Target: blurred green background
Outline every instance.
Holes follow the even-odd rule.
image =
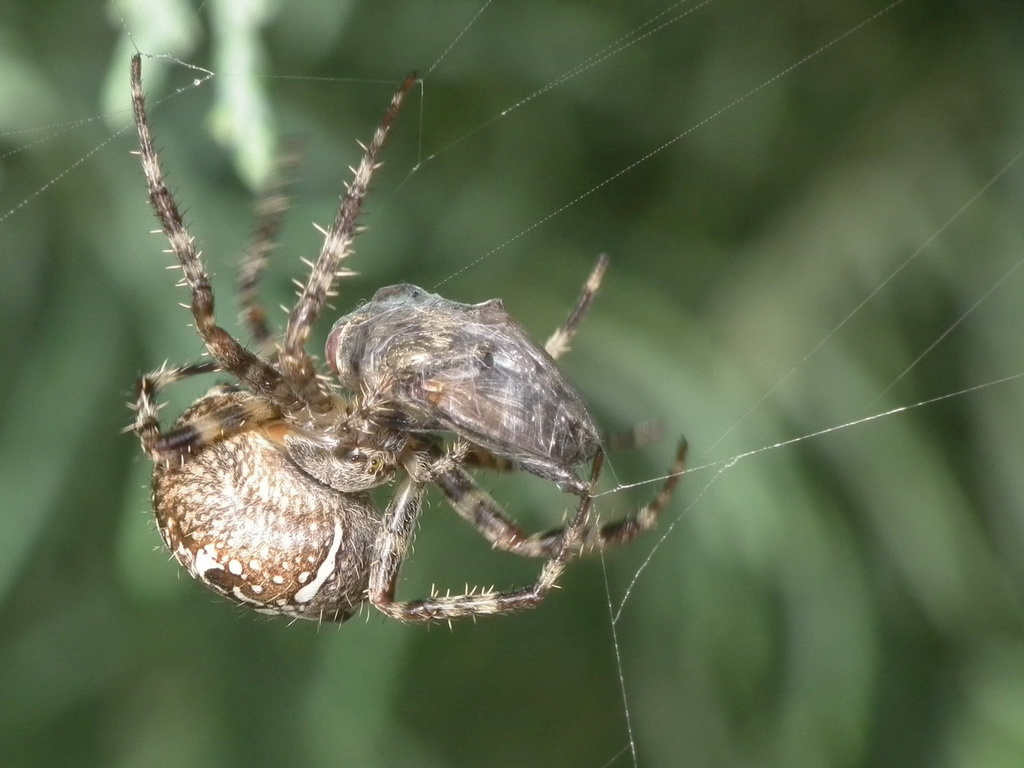
[[[1024,763],[1024,498],[1021,380],[955,393],[1024,373],[1024,220],[1024,162],[996,175],[1024,146],[1024,13],[1017,2],[903,2],[857,30],[884,2],[718,0],[699,7],[659,2],[491,3],[461,38],[481,2],[132,2],[7,2],[0,9],[0,660],[0,766],[632,766],[656,766],[1017,766]],[[199,71],[147,58],[143,70],[162,159],[216,278],[222,322],[234,329],[233,267],[248,238],[254,189],[281,136],[298,135],[306,145],[288,225],[265,286],[269,306],[290,302],[290,281],[320,246],[310,222],[329,223],[343,183],[401,76],[415,68],[425,80],[401,118],[372,191],[340,312],[389,282],[411,281],[466,302],[497,296],[542,339],[563,318],[598,252],[614,259],[603,290],[566,366],[608,430],[656,418],[667,435],[660,444],[613,456],[606,487],[653,478],[666,469],[676,432],[690,438],[692,469],[658,533],[621,552],[574,565],[557,594],[535,613],[432,628],[392,624],[372,612],[338,629],[254,617],[204,591],[167,559],[147,509],[148,464],[124,428],[134,377],[166,361],[189,362],[201,353],[149,210],[128,124],[128,28],[143,51],[170,54],[218,73],[198,88]],[[529,581],[537,566],[493,552],[436,499],[425,513],[401,593]],[[531,477],[481,479],[528,526],[549,527],[570,500]],[[729,462],[741,454],[946,394],[948,399]],[[607,518],[643,502],[653,485],[603,495],[598,509]],[[175,392],[170,417],[210,382]],[[609,610],[629,592],[615,627],[625,705]]]

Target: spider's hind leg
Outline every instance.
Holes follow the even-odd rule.
[[[133,406],[136,416],[131,429],[138,436],[143,449],[154,462],[165,464],[177,463],[215,441],[250,427],[255,423],[264,423],[280,417],[279,411],[267,399],[251,396],[244,399],[222,397],[222,393],[231,391],[231,387],[223,385],[214,389],[194,404],[188,413],[170,431],[162,432],[158,414],[160,407],[157,398],[160,392],[168,386],[192,376],[216,372],[220,368],[213,362],[194,364],[177,368],[162,368],[140,378],[136,386],[136,400]]]
[[[136,384],[136,402],[128,404],[135,412],[135,418],[130,429],[139,438],[145,452],[150,456],[154,456],[155,447],[161,438],[161,430],[159,418],[160,405],[157,400],[159,393],[172,384],[197,375],[212,373],[218,370],[217,364],[211,362],[194,364],[173,368],[164,367],[141,377]]]

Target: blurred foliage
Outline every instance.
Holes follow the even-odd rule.
[[[1024,372],[1024,195],[1024,164],[999,172],[1024,146],[1024,17],[1017,2],[903,2],[860,28],[885,2],[719,0],[697,7],[661,2],[492,3],[473,23],[481,2],[284,2],[120,0],[119,4],[7,1],[0,10],[0,527],[0,766],[355,766],[631,766],[628,725],[642,766],[1019,766],[1024,750],[1024,488],[1020,380],[957,393]],[[347,174],[402,74],[416,68],[425,86],[401,118],[367,207],[367,225],[337,304],[344,310],[383,284],[409,280],[467,302],[497,296],[540,337],[560,321],[599,251],[613,255],[605,287],[566,365],[609,430],[660,418],[668,440],[613,457],[609,478],[635,483],[663,472],[675,433],[686,431],[693,465],[660,533],[622,552],[574,565],[560,592],[536,613],[430,629],[397,625],[372,614],[338,629],[254,618],[207,594],[167,560],[147,511],[147,463],[123,428],[134,377],[164,361],[193,361],[201,352],[152,227],[127,116],[128,30],[145,53],[168,54],[216,75],[160,57],[143,62],[154,127],[170,177],[216,277],[221,319],[232,329],[232,268],[247,239],[252,197],[280,136],[299,135],[307,148],[289,224],[266,284],[269,306],[287,303],[302,257],[319,248],[310,221],[329,222]],[[402,593],[528,581],[537,567],[493,552],[437,501],[425,514]],[[530,478],[483,478],[528,525],[549,526],[571,501]],[[734,457],[889,410],[949,395],[954,397],[731,461]],[[644,501],[650,485],[601,497],[606,517]],[[627,707],[623,703],[608,605],[629,594],[615,627]],[[201,390],[182,386],[168,416]]]

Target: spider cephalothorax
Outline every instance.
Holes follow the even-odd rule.
[[[185,276],[195,325],[213,361],[153,372],[139,381],[134,430],[154,464],[153,497],[155,515],[165,544],[192,575],[215,591],[257,610],[302,618],[341,621],[367,602],[391,617],[406,620],[441,620],[528,608],[543,600],[572,556],[584,548],[619,544],[650,528],[670,498],[686,457],[684,443],[657,498],[628,518],[602,527],[590,523],[593,490],[604,458],[598,432],[581,396],[556,366],[555,359],[564,352],[598,286],[606,261],[600,260],[566,324],[542,348],[494,301],[464,306],[405,284],[380,290],[373,300],[335,324],[328,346],[328,360],[343,390],[323,376],[304,347],[350,249],[361,204],[387,134],[414,77],[406,78],[365,151],[280,340],[273,339],[255,295],[271,235],[283,209],[281,193],[273,189],[259,209],[261,234],[243,262],[240,285],[244,319],[264,355],[251,352],[215,322],[213,293],[203,264],[164,180],[148,124],[141,82],[141,57],[132,58],[131,86],[142,164],[151,203]],[[547,560],[535,585],[503,592],[482,590],[405,602],[395,600],[396,581],[410,545],[426,488],[436,484],[455,510],[498,549]],[[563,530],[525,535],[476,484],[467,468],[484,465],[498,469],[522,468],[572,489],[579,497],[578,507]],[[162,431],[157,416],[159,390],[188,376],[225,373],[237,383],[217,385],[182,414],[169,431]],[[395,480],[397,487],[385,511],[377,509],[368,491]],[[590,461],[589,478],[580,480],[576,467]]]

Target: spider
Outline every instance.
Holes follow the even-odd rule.
[[[543,350],[494,301],[472,306],[447,301],[412,286],[392,286],[335,326],[327,352],[346,394],[321,373],[304,347],[349,254],[361,205],[387,134],[415,77],[409,75],[395,94],[348,186],[280,340],[274,340],[255,294],[283,207],[283,192],[270,193],[259,206],[258,236],[243,262],[239,286],[244,320],[262,353],[252,352],[215,322],[213,293],[200,255],[165,182],[149,126],[141,80],[141,55],[131,60],[131,91],[141,162],[151,205],[183,273],[195,326],[212,360],[174,368],[163,367],[138,380],[133,429],[154,465],[152,491],[155,516],[164,544],[193,576],[218,593],[261,612],[315,620],[344,621],[367,602],[391,618],[408,621],[434,621],[527,609],[544,600],[571,558],[583,549],[621,544],[653,526],[672,495],[686,455],[683,441],[668,478],[654,499],[631,516],[601,527],[589,521],[594,491],[604,454],[584,402],[556,367],[554,359],[566,350],[598,286],[607,261],[600,260],[568,319]],[[427,488],[431,484],[496,548],[545,561],[535,585],[504,591],[468,589],[465,594],[396,601],[396,586]],[[567,526],[559,530],[526,536],[476,484],[466,466],[511,470],[523,468],[572,488],[581,499]],[[480,396],[482,418],[472,421],[474,386],[488,378],[501,380],[517,405],[534,404],[533,431],[503,431],[492,418],[495,401]],[[190,376],[227,373],[235,382],[215,385],[164,431],[158,419],[159,391]],[[388,317],[400,317],[393,336],[408,342],[383,368],[370,371],[363,356],[387,346],[366,336],[358,350],[352,340],[359,328],[387,327]],[[501,332],[484,345],[480,334],[451,333],[469,316],[481,316]],[[398,485],[384,513],[376,506],[370,490],[394,481]],[[589,480],[579,481],[573,467],[591,460]],[[502,361],[527,359],[534,368],[501,366]],[[546,433],[559,438],[546,448],[538,441]],[[454,360],[457,365],[438,368],[431,363]],[[425,308],[434,320],[423,323]]]

